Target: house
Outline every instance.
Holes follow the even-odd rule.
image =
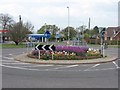
[[[107,37],[107,41],[118,40],[120,40],[120,26],[118,27],[108,27],[106,31],[107,35],[106,34]]]
[[[8,34],[6,33],[10,31],[8,30],[4,30],[0,29],[0,43],[1,43],[8,40],[9,38]]]
[[[113,40],[115,40],[120,41],[120,30],[118,33],[117,32],[115,36],[114,34]]]
[[[118,27],[109,27],[105,29],[104,34],[104,42],[109,44],[113,44],[111,43],[115,41],[117,43],[119,40],[120,42],[120,26]],[[101,26],[99,33],[100,34],[95,35],[93,35],[91,39],[87,40],[85,40],[89,43],[100,44],[101,42],[101,33],[100,35],[102,29],[103,29]]]

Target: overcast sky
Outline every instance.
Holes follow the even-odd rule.
[[[40,27],[46,23],[49,24],[53,25],[54,24],[60,27],[61,29],[67,27],[68,25],[68,10],[67,6],[69,6],[70,16],[70,26],[72,26],[75,28],[84,24],[84,25],[88,26],[88,22],[89,16],[91,19],[91,28],[92,28],[97,25],[99,27],[118,26],[118,1],[120,0],[1,0],[0,3],[0,13],[7,13],[11,15],[15,21],[18,21],[19,15],[21,15],[24,22],[29,21],[35,26],[35,31],[37,31]]]

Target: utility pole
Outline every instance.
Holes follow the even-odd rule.
[[[46,23],[45,24],[45,28],[44,32],[48,31],[47,30]],[[47,42],[47,38],[45,38],[45,42]]]
[[[21,15],[19,15],[19,33],[21,33],[22,22],[21,21]],[[23,37],[19,36],[20,40],[21,40],[21,38]]]
[[[91,19],[89,17],[88,27],[89,31],[91,27]]]
[[[70,20],[69,13],[70,15],[69,8],[67,5],[68,11],[68,46],[70,43],[70,33],[69,26]]]
[[[19,22],[21,22],[21,15],[19,15]]]

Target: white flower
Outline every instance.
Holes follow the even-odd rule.
[[[95,48],[93,51],[96,52]]]
[[[91,51],[93,49],[89,48],[88,50]]]

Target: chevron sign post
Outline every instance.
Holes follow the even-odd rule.
[[[38,44],[35,48],[35,50],[39,50],[39,60],[40,58],[40,50],[48,50],[55,51],[55,46],[53,45],[42,45]],[[53,58],[53,52],[52,54],[52,60]]]
[[[35,48],[37,50],[49,50],[54,51],[55,50],[55,46],[53,45],[42,45],[38,44]]]

